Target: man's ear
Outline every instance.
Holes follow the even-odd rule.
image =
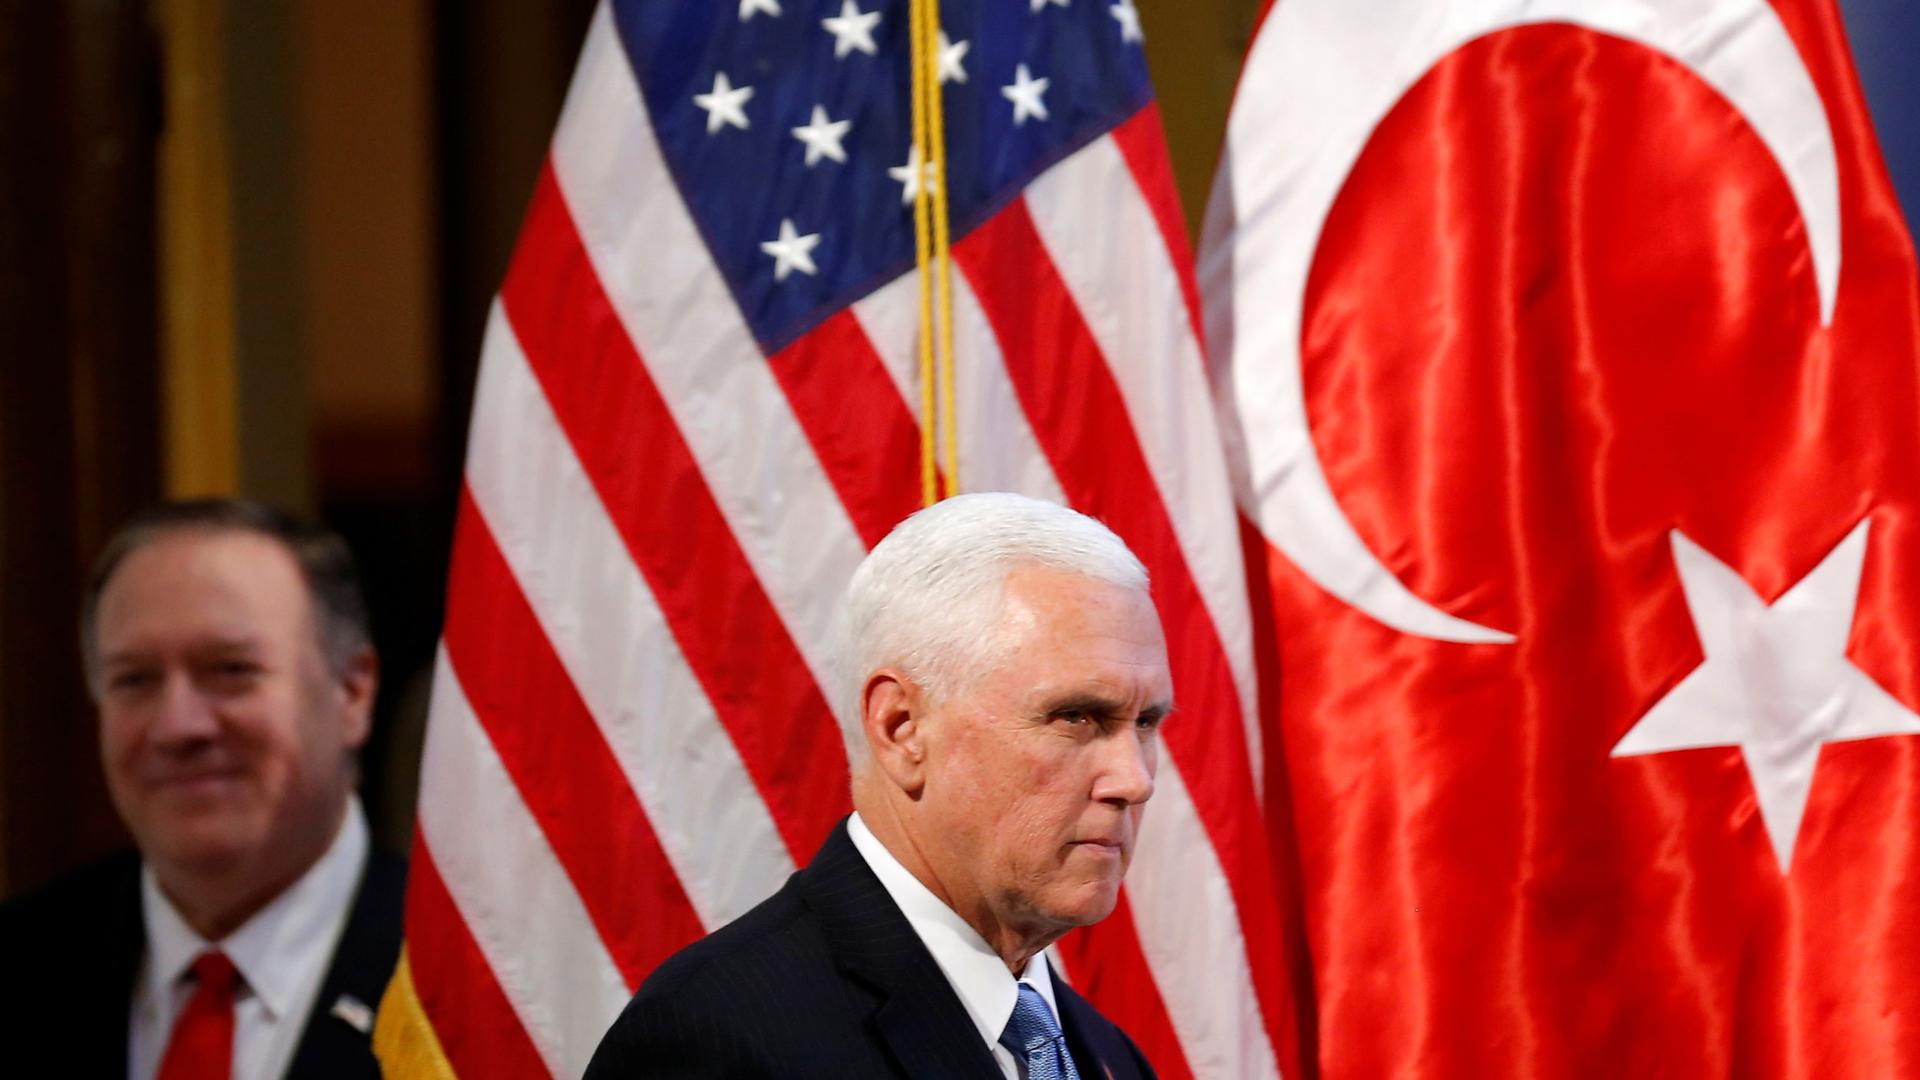
[[[344,672],[335,675],[335,688],[341,699],[345,721],[345,741],[348,748],[357,750],[367,741],[370,731],[372,710],[378,683],[378,659],[372,648],[364,648],[349,661]]]
[[[871,674],[862,689],[862,727],[874,761],[891,782],[911,798],[917,798],[925,783],[925,752],[922,710],[924,699],[918,688],[901,673],[887,668]]]

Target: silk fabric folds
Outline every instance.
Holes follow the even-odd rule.
[[[1897,211],[1830,4],[1776,5],[1823,96],[1838,153],[1843,258],[1834,320],[1823,328],[1806,232],[1779,165],[1738,112],[1679,61],[1622,39],[1560,24],[1511,29],[1471,42],[1421,79],[1378,127],[1328,217],[1307,287],[1301,353],[1307,414],[1331,490],[1367,545],[1412,592],[1451,614],[1516,634],[1513,645],[1453,645],[1392,631],[1322,590],[1243,522],[1262,654],[1278,657],[1277,678],[1263,678],[1269,816],[1288,891],[1299,1040],[1285,1071],[1294,1077],[1894,1077],[1920,1074],[1920,739],[1888,737],[1823,746],[1790,868],[1777,863],[1738,747],[1611,758],[1613,745],[1703,659],[1668,537],[1677,528],[1733,568],[1769,603],[1804,576],[1865,517],[1872,523],[1848,658],[1908,707],[1920,707],[1920,424],[1920,302],[1911,241]]]

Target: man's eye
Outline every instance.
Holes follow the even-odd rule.
[[[210,670],[212,677],[225,685],[238,685],[248,683],[259,676],[261,669],[259,665],[250,661],[233,660],[216,663]]]
[[[1081,726],[1092,722],[1092,716],[1084,710],[1061,710],[1052,714],[1054,719],[1073,726]]]
[[[110,690],[122,692],[131,692],[154,685],[158,680],[156,673],[148,671],[121,671],[110,676],[107,684]]]

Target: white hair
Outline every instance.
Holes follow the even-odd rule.
[[[1004,584],[1010,572],[1023,566],[1058,570],[1144,593],[1150,588],[1147,570],[1120,538],[1099,521],[1061,505],[1006,491],[957,495],[911,515],[875,546],[855,572],[838,609],[832,651],[841,725],[852,763],[867,757],[862,721],[864,683],[874,670],[896,667],[935,701],[944,700],[996,661]]]

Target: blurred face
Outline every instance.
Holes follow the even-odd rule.
[[[351,780],[351,751],[365,740],[372,690],[371,668],[335,678],[322,656],[307,588],[294,557],[275,540],[251,533],[186,530],[163,535],[125,558],[101,592],[96,622],[101,743],[106,777],[117,808],[163,883],[185,876],[257,876],[265,882],[288,883],[324,852],[338,827]]]
[[[1113,910],[1156,770],[1160,721],[1171,708],[1171,683],[1161,627],[1150,599],[1142,593],[1062,571],[1024,567],[1008,576],[995,663],[927,711],[924,729],[926,764],[919,844],[958,912],[978,924],[979,915],[1022,936],[1051,939],[1071,927],[1097,922]]]

